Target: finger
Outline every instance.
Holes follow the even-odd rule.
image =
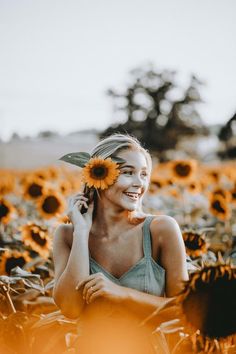
[[[85,201],[81,201],[80,204],[81,205],[82,205],[86,208],[88,209],[88,205]]]
[[[87,292],[91,287],[95,287],[96,285],[96,279],[93,279],[91,280],[84,285],[83,292],[83,297],[86,298]]]
[[[82,195],[76,195],[70,198],[69,199],[69,205],[73,205],[72,206],[79,200],[83,200],[87,201],[88,200],[87,197],[81,194]]]
[[[86,202],[81,200],[77,201],[74,205],[74,207],[78,207],[79,210],[81,210],[82,206],[83,206],[88,209],[88,206]]]
[[[80,192],[75,194],[71,197],[73,198],[81,196],[85,195],[84,194],[83,192]]]
[[[79,282],[76,287],[75,289],[77,290],[83,286],[85,284],[95,277],[97,273],[93,274],[92,274],[87,277]]]
[[[87,304],[91,303],[92,302],[97,298],[103,296],[104,294],[103,290],[99,289],[101,290],[98,290],[92,293],[89,299],[89,302]]]
[[[87,304],[90,302],[90,299],[93,293],[99,290],[100,290],[100,288],[99,284],[95,284],[95,285],[88,288],[86,293],[86,297],[85,295],[84,299]]]
[[[83,200],[87,201],[89,199],[87,197],[83,196],[80,196],[72,198],[75,200],[73,201]]]

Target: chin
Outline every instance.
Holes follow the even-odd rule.
[[[126,210],[131,212],[137,210],[138,206],[136,205],[127,205],[125,208]]]

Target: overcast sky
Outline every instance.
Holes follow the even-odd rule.
[[[207,84],[201,91],[205,103],[200,105],[199,110],[206,124],[224,123],[232,116],[236,109],[236,0],[98,0],[0,0],[0,118],[1,122],[0,137],[6,141],[14,131],[21,135],[34,135],[40,130],[52,129],[64,134],[79,129],[93,128],[102,129],[112,122],[112,101],[105,93],[108,88],[117,88],[125,85],[128,80],[128,71],[136,67],[151,61],[158,69],[173,69],[179,72],[179,81],[184,84],[192,72]]]

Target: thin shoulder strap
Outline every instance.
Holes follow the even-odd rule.
[[[150,231],[150,224],[152,220],[155,216],[151,215],[152,216],[147,216],[144,222],[143,227],[143,246],[144,256],[149,258],[150,257],[152,256],[151,236]]]

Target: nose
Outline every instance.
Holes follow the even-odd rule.
[[[132,185],[135,186],[140,187],[138,186],[142,186],[142,181],[140,176],[136,175],[135,174]]]

